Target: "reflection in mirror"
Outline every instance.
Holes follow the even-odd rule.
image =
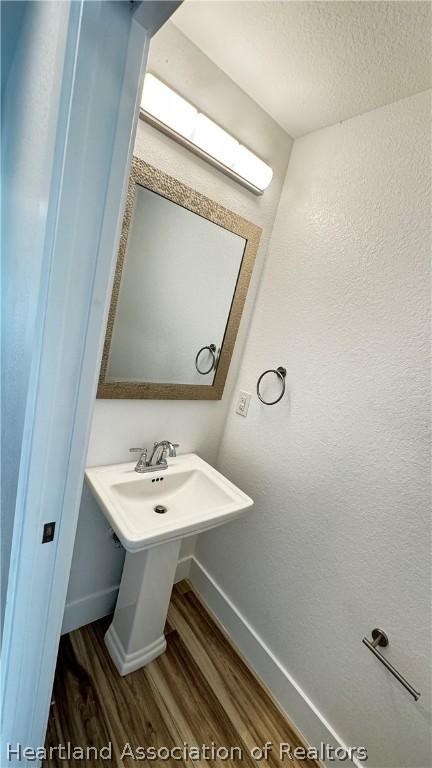
[[[215,365],[222,343],[246,243],[245,239],[188,210],[137,183],[134,198],[135,202],[132,213],[108,361],[107,381],[158,382],[189,384],[212,384],[215,376]]]
[[[253,224],[134,157],[132,165],[99,382],[98,397],[118,398],[221,399],[255,258],[261,230]]]

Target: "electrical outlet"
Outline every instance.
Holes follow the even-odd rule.
[[[240,391],[237,403],[236,413],[246,418],[248,412],[251,396],[251,394],[245,391]]]

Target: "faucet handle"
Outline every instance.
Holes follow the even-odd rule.
[[[132,453],[138,452],[139,456],[138,461],[135,467],[135,472],[139,473],[144,472],[147,466],[147,448],[131,448],[128,450]]]
[[[134,453],[139,453],[138,463],[137,466],[141,466],[146,464],[147,458],[147,448],[131,448],[130,447],[129,452]]]

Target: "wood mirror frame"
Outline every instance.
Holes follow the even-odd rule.
[[[262,230],[257,226],[143,161],[134,155],[131,167],[126,205],[123,221],[104,346],[97,394],[97,398],[140,399],[200,399],[217,400],[222,398],[226,379],[233,351]],[[134,204],[136,184],[150,190],[245,239],[246,243],[228,318],[213,385],[117,381],[106,381],[109,355],[129,230]]]

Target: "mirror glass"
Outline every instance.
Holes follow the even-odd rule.
[[[135,184],[132,209],[106,371],[106,382],[135,382],[212,385],[214,378],[246,245],[246,239],[139,184]]]
[[[233,212],[134,156],[132,162],[98,386],[98,398],[215,399],[222,397],[261,234],[260,228]]]

